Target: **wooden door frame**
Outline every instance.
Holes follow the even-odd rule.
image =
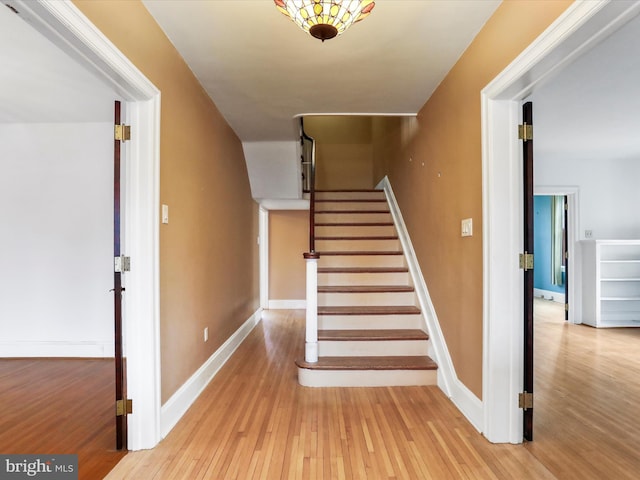
[[[544,32],[481,92],[483,199],[483,422],[482,433],[492,442],[521,443],[523,438],[522,411],[518,407],[518,394],[523,383],[523,335],[522,331],[523,281],[518,259],[522,243],[522,193],[521,146],[516,134],[521,102],[540,84],[639,13],[640,5],[602,0],[593,2],[575,2]],[[580,295],[573,295],[574,304],[579,301]]]
[[[131,272],[126,273],[127,299],[123,306],[125,318],[136,320],[124,322],[125,351],[127,358],[127,388],[129,396],[134,402],[134,413],[128,417],[128,445],[130,450],[153,448],[161,439],[160,420],[161,409],[160,382],[159,282],[159,184],[160,92],[82,13],[71,1],[39,2],[16,0],[13,3],[21,17],[77,61],[113,87],[125,105],[125,122],[132,125],[132,140],[123,145],[128,161],[124,172],[122,189],[127,200],[124,211],[126,236],[123,250],[132,260]]]

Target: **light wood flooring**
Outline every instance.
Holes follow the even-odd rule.
[[[94,359],[0,359],[0,454],[78,454],[79,480],[94,480],[103,478],[126,453],[115,451],[115,413],[114,409],[115,387],[114,360]]]
[[[560,305],[536,299],[536,392],[533,442],[522,445],[492,445],[478,434],[436,387],[352,388],[305,388],[297,385],[294,359],[303,353],[303,311],[271,311],[239,348],[168,437],[154,450],[128,453],[106,479],[293,479],[297,478],[394,479],[636,479],[640,477],[640,436],[638,430],[640,383],[640,329],[601,330],[565,323]],[[57,363],[71,373],[63,376],[53,363],[38,366],[36,360],[0,360],[0,453],[80,453],[80,479],[99,480],[123,454],[112,451],[113,422],[111,401],[100,400],[112,397],[111,362],[97,361],[96,365],[76,360]],[[88,393],[83,401],[68,399],[64,394],[85,389]],[[71,426],[78,417],[84,419],[79,425]]]
[[[563,320],[563,306],[557,303],[536,299],[535,304],[535,361],[534,441],[524,447],[560,479],[639,479],[640,474],[640,328],[598,329],[583,325],[571,325]]]
[[[596,330],[586,326],[568,325],[562,318],[562,307],[554,303],[536,301],[536,400],[534,442],[524,445],[492,445],[476,432],[437,387],[349,388],[305,388],[298,385],[293,360],[303,352],[303,312],[269,312],[168,437],[155,450],[129,453],[107,479],[327,479],[331,478],[360,479],[631,479],[640,476],[640,436],[637,432],[640,362],[638,330]]]

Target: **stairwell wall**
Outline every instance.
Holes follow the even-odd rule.
[[[495,12],[433,94],[418,113],[415,133],[402,144],[389,161],[388,174],[410,235],[459,379],[478,397],[482,399],[483,331],[482,196],[480,91],[497,75],[573,2],[566,0],[551,0],[546,2],[505,0]],[[473,218],[473,236],[461,238],[460,221],[466,218]]]
[[[75,5],[158,87],[162,94],[160,197],[162,203],[170,206],[170,224],[160,226],[161,393],[164,404],[259,307],[259,280],[257,262],[258,208],[252,197],[241,143],[177,51],[140,1],[118,2],[116,9],[111,0],[75,0]],[[209,341],[204,343],[202,330],[209,328]]]

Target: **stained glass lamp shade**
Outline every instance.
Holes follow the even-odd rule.
[[[281,12],[290,18],[301,28],[313,36],[323,41],[341,34],[351,25],[366,18],[374,8],[375,4],[374,0],[274,0],[277,7]]]

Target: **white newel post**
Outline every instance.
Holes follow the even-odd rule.
[[[317,262],[320,256],[315,253],[305,253],[304,257],[306,261],[306,322],[305,345],[305,361],[311,363],[316,363],[318,360],[317,319],[317,305],[318,301],[317,292]]]

